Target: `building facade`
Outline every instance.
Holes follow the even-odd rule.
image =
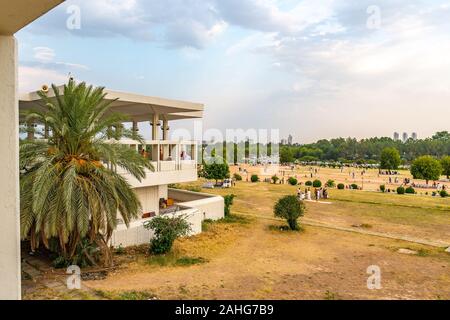
[[[197,167],[198,161],[198,144],[194,141],[173,141],[169,139],[170,123],[177,120],[198,119],[203,117],[204,106],[201,104],[133,94],[113,91],[105,89],[106,100],[111,101],[111,111],[126,115],[130,122],[132,130],[138,131],[139,123],[148,121],[151,125],[151,140],[140,142],[131,140],[111,141],[126,145],[150,160],[154,170],[146,170],[146,177],[140,181],[121,168],[114,169],[120,174],[125,177],[135,191],[141,203],[143,211],[140,219],[134,220],[128,228],[121,220],[117,229],[113,235],[111,245],[118,247],[125,247],[149,243],[152,233],[144,228],[144,223],[159,215],[184,215],[191,224],[193,234],[201,233],[201,224],[205,219],[216,220],[224,217],[224,201],[222,197],[192,192],[184,192],[169,188],[170,185],[196,181],[198,177]],[[40,98],[37,92],[32,92],[20,96],[19,110],[41,109]],[[51,98],[55,96],[51,89],[47,94]],[[34,139],[33,135],[28,135],[27,139]]]

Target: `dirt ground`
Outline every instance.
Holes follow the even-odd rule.
[[[84,283],[91,289],[106,291],[127,291],[134,290],[151,292],[160,299],[450,299],[450,256],[441,250],[391,240],[306,226],[304,232],[298,233],[280,231],[273,226],[280,223],[264,219],[254,219],[248,225],[234,224],[219,224],[200,236],[184,240],[177,244],[176,251],[180,256],[184,254],[202,257],[210,262],[187,267],[158,267],[146,265],[144,257],[130,264],[124,269],[102,281],[95,281]],[[368,290],[367,285],[367,268],[373,264],[381,268],[382,290]],[[412,256],[397,253],[398,248],[410,248],[424,253]]]
[[[121,263],[120,268],[110,274],[103,280],[82,282],[86,289],[82,295],[62,295],[61,299],[138,298],[155,297],[159,299],[450,299],[450,255],[441,248],[416,244],[409,242],[309,225],[303,225],[303,232],[291,232],[279,230],[285,223],[273,217],[273,207],[276,200],[285,195],[296,194],[297,187],[264,183],[249,183],[244,180],[231,189],[215,189],[202,191],[222,195],[234,193],[236,197],[232,212],[243,218],[215,223],[205,223],[203,233],[197,236],[177,241],[172,254],[162,257],[152,257],[147,254],[147,248],[127,252],[117,257]],[[380,181],[375,181],[373,191],[330,190],[329,204],[308,202],[304,221],[345,228],[353,228],[359,232],[368,231],[445,243],[450,243],[450,200],[426,195],[407,195],[385,194],[375,191]],[[367,289],[368,266],[378,266],[381,271],[381,290],[371,290]],[[344,178],[338,169],[319,173],[321,181],[334,178],[339,183]],[[36,290],[32,295],[24,296],[33,299],[40,299],[55,295],[53,291],[44,294]],[[201,186],[205,181],[200,181],[182,186],[187,189]],[[398,253],[399,249],[414,250],[415,254]]]
[[[342,171],[339,169],[316,167],[306,166],[293,166],[295,168],[283,166],[265,166],[261,165],[257,166],[245,165],[231,166],[230,170],[232,174],[237,173],[241,174],[244,180],[250,180],[251,174],[257,174],[261,179],[270,178],[275,175],[286,180],[290,177],[295,177],[301,182],[311,181],[317,179],[321,180],[324,183],[330,179],[338,183],[342,183],[349,185],[354,183],[366,190],[373,191],[377,191],[381,185],[385,185],[387,189],[389,188],[395,190],[403,183],[406,177],[416,184],[425,185],[426,181],[413,178],[409,171],[403,170],[398,170],[398,175],[380,175],[378,169],[371,169],[351,168],[345,167]],[[432,188],[426,189],[420,188],[416,188],[417,191],[424,194],[428,192],[430,194],[436,190]],[[450,190],[450,182],[440,182],[447,186],[447,190]],[[389,177],[392,177],[392,183],[389,183]],[[394,182],[396,177],[399,182]],[[434,182],[429,182],[430,185]]]

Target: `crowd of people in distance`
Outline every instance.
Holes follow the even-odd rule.
[[[306,188],[305,192],[300,188],[298,188],[297,194],[297,198],[301,201],[312,201],[312,192],[310,188]],[[320,201],[320,199],[328,199],[329,196],[327,188],[315,188],[314,191],[314,196],[316,201]]]

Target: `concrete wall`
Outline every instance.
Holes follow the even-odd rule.
[[[141,181],[139,181],[130,174],[122,171],[118,170],[119,173],[126,178],[133,188],[134,188],[165,185],[195,181],[198,179],[197,168],[190,167],[192,168],[186,168],[182,170],[178,170],[161,172],[152,172],[148,170],[146,172],[146,177]]]
[[[111,241],[111,245],[115,247],[126,247],[140,245],[149,244],[153,236],[153,232],[144,228],[144,223],[152,220],[150,219],[141,220],[133,222],[127,230],[126,225],[120,225],[113,234]],[[176,216],[182,215],[186,215],[188,221],[191,225],[192,230],[190,236],[198,234],[202,232],[202,216],[199,210],[195,209],[186,209],[176,214]]]
[[[183,190],[173,189],[169,189],[168,193],[169,197],[175,199],[181,205],[187,207],[195,208],[201,211],[203,220],[209,219],[212,220],[218,220],[224,218],[224,199],[220,196],[216,196],[204,193],[200,193]]]
[[[19,195],[18,144],[18,139],[19,135],[18,128],[18,106],[17,83],[17,46],[16,41],[13,36],[0,36],[0,145],[2,152],[2,164],[0,167],[0,300],[21,298],[20,240]]]
[[[154,212],[159,215],[159,190],[158,186],[153,186],[155,187],[148,187],[138,188],[134,189],[134,190],[140,201],[142,206],[143,212],[144,213]]]

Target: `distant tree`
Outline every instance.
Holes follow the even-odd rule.
[[[241,175],[237,173],[236,172],[233,176],[233,178],[237,181],[242,181],[243,179]]]
[[[286,146],[280,148],[280,162],[283,163],[291,163],[295,161],[294,155],[291,148]]]
[[[230,177],[230,172],[228,164],[225,162],[220,163],[216,162],[213,163],[204,165],[204,176],[206,179],[215,180],[217,185],[219,180],[222,180]]]
[[[251,176],[251,182],[254,183],[259,182],[260,180],[258,175],[255,174]]]
[[[450,140],[450,133],[447,131],[440,131],[442,132],[438,132],[434,135],[433,135],[432,139],[435,140],[441,140],[439,139],[446,140]]]
[[[277,175],[273,175],[275,176],[272,176],[271,181],[272,179],[273,184],[275,184],[280,180],[278,176]]]
[[[274,208],[274,213],[276,217],[282,218],[286,220],[291,230],[299,230],[298,219],[304,215],[305,210],[305,206],[302,202],[298,200],[296,196],[291,195],[282,198],[277,202]]]
[[[450,178],[450,156],[446,156],[441,159],[441,165],[443,169],[443,174],[447,176],[447,180],[448,179]]]
[[[326,186],[329,188],[334,188],[336,185],[335,181],[330,179],[330,180],[327,181]]]
[[[293,186],[296,186],[298,184],[298,180],[296,178],[292,177],[291,176],[288,180],[288,183]]]
[[[320,180],[317,180],[313,181],[313,187],[316,188],[321,188],[322,186],[322,182]]]
[[[392,170],[394,170],[399,169],[398,168],[401,163],[401,159],[399,151],[395,148],[386,148],[381,152],[380,161],[380,165],[381,169]]]
[[[402,187],[398,187],[397,189],[397,193],[400,195],[404,195],[406,191],[404,187],[400,186]]]
[[[438,180],[443,172],[442,167],[440,162],[431,156],[423,156],[416,159],[412,164],[411,169],[411,173],[415,179],[421,179],[426,180],[427,185],[430,180]]]

